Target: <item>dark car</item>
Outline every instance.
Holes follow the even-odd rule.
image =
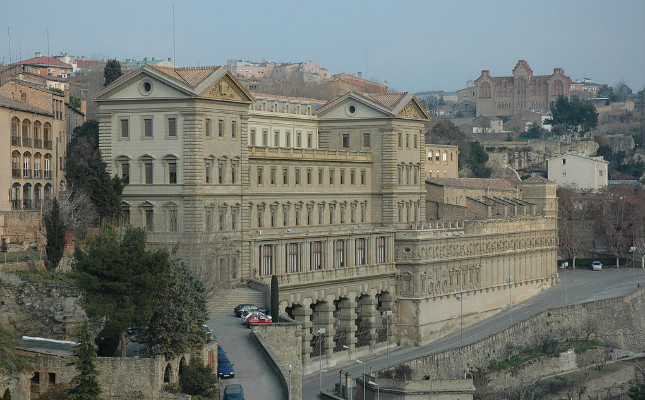
[[[220,345],[218,345],[218,361],[228,360],[228,357],[226,353]]]
[[[223,400],[244,400],[244,394],[242,386],[238,384],[230,384],[225,387]]]
[[[242,312],[242,308],[246,308],[247,307],[252,306],[256,307],[252,304],[238,304],[234,309],[234,316],[235,314],[238,318],[240,316]]]
[[[234,370],[234,364],[233,364],[227,359],[225,360],[218,360],[218,367],[217,371],[218,377],[223,378],[234,378],[235,375]]]

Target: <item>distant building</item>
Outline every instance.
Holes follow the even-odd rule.
[[[572,98],[577,98],[583,100],[595,98],[597,97],[599,92],[603,85],[598,83],[594,83],[588,78],[583,78],[581,81],[571,82],[570,87],[570,94]]]
[[[608,185],[608,162],[601,157],[590,157],[572,154],[565,154],[547,160],[548,174],[548,179],[555,182],[560,186],[570,186],[582,189],[587,189],[596,190]]]
[[[227,67],[238,79],[261,80],[269,76],[275,76],[278,78],[286,79],[294,73],[302,73],[305,82],[320,82],[328,80],[330,76],[329,70],[309,61],[297,63],[286,62],[286,63],[266,61],[261,62],[247,61],[229,59],[227,62]]]
[[[552,75],[534,75],[532,70],[525,60],[519,60],[512,72],[512,76],[496,77],[491,76],[489,70],[483,70],[479,78],[474,81],[474,85],[458,91],[458,101],[472,101],[476,103],[476,116],[512,116],[524,111],[530,111],[544,114],[548,113],[551,105],[559,96],[570,97],[570,91],[571,79],[564,74],[564,70],[556,67]]]
[[[154,57],[150,58],[150,59],[146,57],[142,60],[128,59],[124,60],[126,61],[121,62],[121,66],[123,71],[135,70],[145,65],[154,65],[162,67],[174,67],[174,64],[172,63],[170,58],[166,59],[155,59]]]
[[[426,178],[434,177],[447,178],[458,178],[458,157],[459,151],[457,146],[449,145],[426,144],[426,150],[427,158],[425,166],[425,174]]]
[[[69,64],[63,62],[53,57],[42,56],[41,52],[36,52],[35,57],[9,64],[13,66],[20,66],[24,72],[27,72],[40,75],[46,75],[65,78],[73,71],[73,67]]]
[[[388,88],[387,82],[383,83],[384,84],[364,79],[361,72],[358,72],[356,76],[344,73],[337,74],[331,77],[328,84],[334,96],[351,91],[373,93],[382,93],[387,92]]]

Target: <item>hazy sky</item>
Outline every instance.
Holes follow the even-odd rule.
[[[331,73],[362,71],[365,77],[389,82],[391,88],[413,92],[433,89],[456,90],[464,87],[467,80],[477,78],[482,69],[489,69],[494,76],[508,76],[519,59],[526,59],[536,75],[551,74],[554,67],[561,67],[574,80],[588,77],[596,82],[614,85],[622,79],[636,92],[645,86],[645,0],[545,0],[535,1],[513,0],[340,1],[274,0],[257,1],[181,0],[69,0],[62,2],[35,0],[0,0],[0,61],[10,62],[8,27],[11,35],[11,60],[16,61],[19,51],[23,59],[31,57],[36,50],[47,55],[47,31],[49,31],[49,54],[54,55],[64,51],[70,54],[116,58],[173,57],[173,3],[175,19],[176,65],[181,66],[208,65],[224,65],[228,59],[287,61],[312,61],[330,69]]]

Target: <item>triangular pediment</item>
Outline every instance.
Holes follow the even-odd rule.
[[[392,117],[391,111],[382,105],[367,97],[359,93],[353,92],[348,93],[330,101],[315,113],[322,119],[355,119]]]
[[[205,89],[199,92],[199,97],[207,98],[217,100],[244,102],[250,102],[254,100],[252,96],[227,70],[225,73],[213,82],[208,85]]]
[[[419,120],[429,120],[430,118],[426,111],[413,96],[408,103],[404,105],[398,113],[397,117],[401,118]]]
[[[155,98],[182,97],[193,95],[190,90],[160,74],[145,68],[140,69],[123,75],[110,85],[99,92],[97,96],[97,100],[109,100]],[[142,85],[148,81],[150,90],[146,91]]]

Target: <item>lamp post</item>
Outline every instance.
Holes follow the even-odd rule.
[[[636,289],[635,270],[635,258],[634,258],[636,250],[635,246],[631,246],[629,250],[632,254],[632,269],[633,281],[634,289]]]
[[[460,346],[463,346],[463,300],[467,297],[466,295],[462,293],[462,294],[456,296],[456,298],[460,303]]]
[[[564,274],[565,294],[565,306],[568,306],[568,297],[567,280],[567,276],[568,262],[564,262],[562,263],[562,267],[564,270]]]
[[[291,372],[293,368],[292,364],[288,364],[289,383],[288,388],[288,400],[291,400]]]
[[[392,313],[391,309],[386,311],[383,311],[382,316],[386,318],[386,330],[387,350],[387,366],[389,369],[390,364],[389,351],[389,317],[391,317]]]
[[[365,377],[366,377],[365,369],[365,365],[361,360],[357,359],[356,358],[356,362],[363,365],[363,400],[365,400],[366,396],[365,392],[366,388],[366,381]]]
[[[513,276],[506,278],[506,283],[510,284],[509,285],[509,310],[510,326],[514,325],[513,324],[512,313],[512,285],[510,285],[514,282],[514,278]]]
[[[376,387],[377,391],[377,400],[380,400],[380,385],[379,385],[375,382],[374,381],[370,381],[369,383],[371,387]]]
[[[315,333],[315,334],[318,338],[319,361],[319,393],[322,393],[322,371],[323,373],[322,364],[322,336],[325,332],[325,328],[319,328]]]
[[[351,347],[346,345],[342,345],[342,348],[348,350],[349,358],[349,362],[351,366],[352,358],[352,352]]]

